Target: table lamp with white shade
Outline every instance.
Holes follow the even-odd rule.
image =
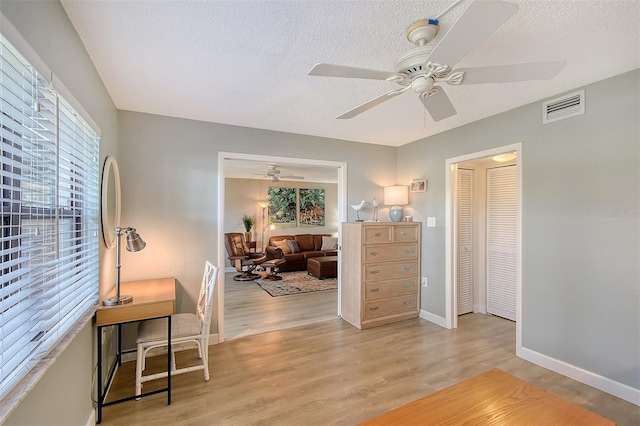
[[[384,203],[391,206],[389,213],[391,221],[396,222],[400,222],[404,215],[403,208],[400,206],[408,204],[408,187],[401,185],[395,185],[384,188]]]

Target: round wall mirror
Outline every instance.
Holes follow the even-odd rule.
[[[114,228],[120,225],[121,204],[120,179],[118,165],[116,159],[112,156],[108,156],[105,161],[103,169],[101,193],[101,217],[103,238],[107,248],[111,248],[115,246],[116,238]]]

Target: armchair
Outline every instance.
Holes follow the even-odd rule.
[[[244,238],[244,234],[240,233],[225,233],[225,245],[231,265],[235,267],[240,274],[232,278],[237,281],[251,281],[261,277],[259,274],[254,273],[255,268],[268,259],[263,253],[259,252],[252,253]]]

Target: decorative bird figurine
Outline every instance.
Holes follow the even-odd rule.
[[[379,204],[376,199],[375,196],[370,204],[373,206],[373,217],[372,221],[374,222],[378,222],[378,210]]]
[[[365,204],[371,204],[363,200],[358,204],[356,205],[351,205],[351,206],[356,212],[357,217],[356,222],[363,222],[363,221],[359,216],[359,211],[363,208]]]

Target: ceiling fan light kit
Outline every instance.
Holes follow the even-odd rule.
[[[446,83],[453,86],[469,84],[500,83],[534,80],[547,80],[557,76],[567,61],[554,61],[457,69],[453,69],[454,65],[475,48],[483,39],[487,38],[518,11],[518,5],[498,0],[478,0],[472,2],[435,46],[428,45],[439,32],[439,21],[435,19],[424,19],[415,22],[408,27],[406,34],[407,39],[416,46],[398,57],[394,65],[394,72],[382,71],[323,63],[317,64],[309,71],[309,75],[316,76],[386,80],[399,84],[403,88],[389,91],[337,117],[341,119],[350,119],[410,89],[418,95],[426,110],[435,122],[458,114],[440,83]],[[439,17],[459,2],[458,0],[437,17]]]

